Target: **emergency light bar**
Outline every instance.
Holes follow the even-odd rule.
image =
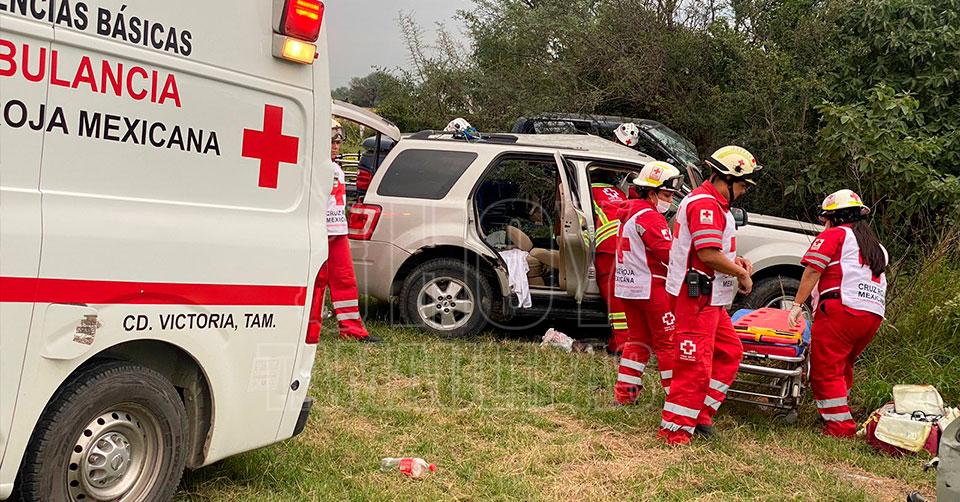
[[[311,64],[317,58],[317,48],[315,44],[319,36],[322,25],[325,8],[324,3],[319,0],[274,0],[274,20],[273,55],[278,58],[304,64]]]

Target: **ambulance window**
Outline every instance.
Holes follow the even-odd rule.
[[[377,190],[378,195],[397,197],[417,198],[437,200],[443,199],[456,182],[477,157],[477,153],[429,150],[413,150],[402,151],[389,166]]]

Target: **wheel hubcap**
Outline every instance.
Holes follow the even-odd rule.
[[[769,301],[765,306],[769,308],[775,308],[790,311],[794,304],[793,297],[789,296],[780,296]],[[808,322],[812,322],[813,317],[807,305],[803,305],[804,316]]]
[[[473,294],[463,281],[449,277],[440,277],[427,282],[420,291],[418,297],[418,309],[421,320],[431,328],[443,331],[448,331],[456,329],[466,324],[472,316],[475,304]]]
[[[105,412],[93,419],[80,434],[71,453],[67,474],[68,491],[73,501],[143,500],[155,483],[163,454],[159,428],[156,420],[151,413],[134,404]]]

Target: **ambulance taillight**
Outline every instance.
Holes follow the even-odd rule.
[[[315,44],[319,36],[323,21],[325,8],[324,3],[319,0],[275,0],[274,28],[275,32],[273,39],[273,56],[279,58],[303,64],[311,64],[317,58],[317,48]]]
[[[281,33],[288,36],[311,42],[315,42],[318,38],[323,20],[324,4],[318,0],[287,0],[282,23]]]

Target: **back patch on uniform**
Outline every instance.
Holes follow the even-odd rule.
[[[704,209],[700,211],[700,224],[711,225],[714,223],[714,212],[708,209]]]

